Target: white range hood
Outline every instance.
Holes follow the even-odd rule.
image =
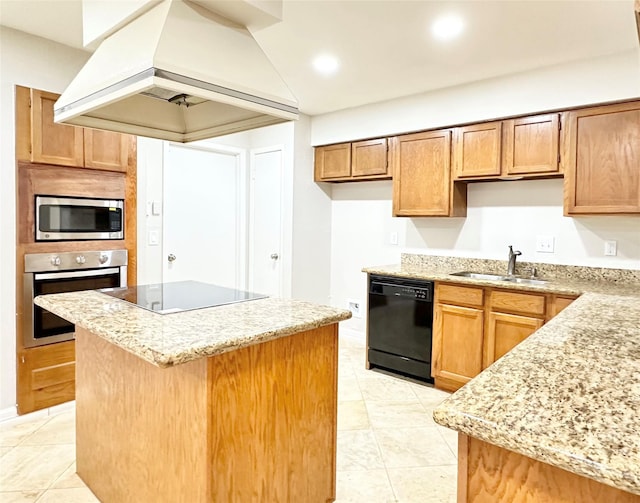
[[[198,140],[298,119],[297,101],[248,30],[196,4],[181,0],[164,0],[104,40],[55,104],[54,117],[56,122],[181,142]]]

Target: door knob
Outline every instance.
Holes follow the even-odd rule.
[[[173,254],[169,254],[167,258],[168,261],[171,262],[175,261],[176,260],[176,256]]]
[[[272,253],[270,256],[270,258],[274,260],[278,260],[279,258],[279,257],[278,253]]]

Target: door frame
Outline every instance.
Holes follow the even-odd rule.
[[[284,202],[286,192],[285,159],[286,150],[284,144],[277,144],[272,146],[250,149],[249,152],[249,168],[248,215],[249,215],[247,228],[248,244],[247,256],[248,264],[248,273],[247,282],[249,291],[253,291],[254,281],[254,262],[248,258],[253,257],[254,249],[254,239],[252,239],[255,226],[255,183],[254,174],[256,167],[255,159],[259,155],[274,152],[280,152],[280,163],[279,167],[280,187],[280,197],[279,206],[280,224],[279,247],[278,251],[280,264],[279,271],[279,281],[278,296],[283,297],[285,272],[291,265],[291,259],[290,254],[285,252],[285,246],[286,224]]]
[[[162,197],[163,201],[162,222],[162,268],[161,272],[162,282],[166,281],[165,274],[166,258],[168,251],[166,241],[166,220],[165,216],[167,197],[166,171],[169,165],[169,149],[176,147],[185,149],[198,150],[213,153],[235,156],[237,171],[236,179],[237,183],[237,191],[236,206],[238,218],[236,223],[237,233],[236,244],[238,252],[236,259],[236,289],[247,290],[248,278],[249,254],[247,249],[249,232],[247,213],[249,208],[247,189],[249,180],[246,149],[225,145],[209,143],[205,144],[186,144],[174,142],[164,142],[163,147]]]

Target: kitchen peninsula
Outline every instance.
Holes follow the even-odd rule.
[[[36,304],[76,324],[77,381],[76,404],[77,473],[102,502],[137,501],[174,502],[285,501],[326,502],[335,500],[335,465],[336,437],[338,322],[352,315],[347,311],[300,301],[268,298],[164,315],[154,313],[96,291],[83,291],[36,297]]]

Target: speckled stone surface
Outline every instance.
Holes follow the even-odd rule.
[[[640,298],[586,293],[539,330],[442,403],[434,412],[434,419],[440,424],[504,448],[635,494],[640,495]]]
[[[607,269],[523,263],[519,273],[535,265],[541,277],[549,280],[545,285],[525,285],[449,276],[451,272],[466,270],[502,274],[506,271],[506,261],[403,255],[401,265],[365,268],[365,272],[395,276],[537,292],[581,296],[557,316],[441,404],[434,412],[434,419],[442,425],[504,448],[635,494],[640,495],[640,270]]]
[[[350,311],[300,301],[270,298],[164,315],[147,311],[96,291],[83,291],[40,296],[35,299],[36,304],[98,335],[120,347],[159,367],[166,367],[264,342],[281,337],[341,321],[351,317]]]

